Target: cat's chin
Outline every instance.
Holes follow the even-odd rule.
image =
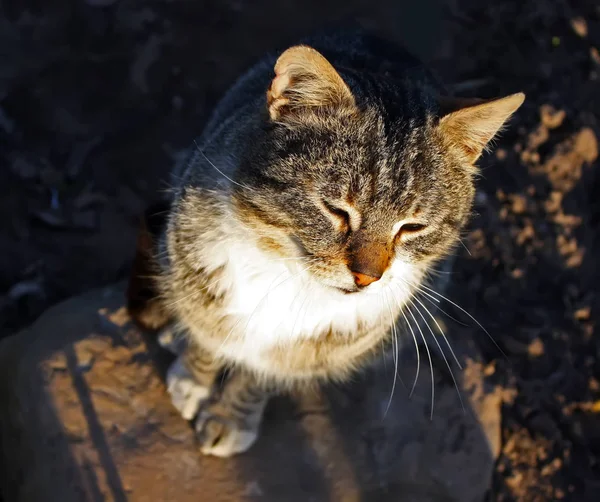
[[[359,293],[363,293],[364,294],[369,293],[374,291],[369,288],[359,288],[357,287],[351,288],[340,286],[336,286],[329,284],[325,284],[326,288],[332,291],[346,295],[355,295]]]
[[[362,291],[357,287],[351,287],[338,286],[339,282],[338,282],[331,278],[325,279],[313,276],[313,280],[323,289],[332,293],[344,294],[345,295],[354,294]]]
[[[354,294],[360,292],[360,290],[358,289],[348,289],[340,287],[331,287],[335,290],[344,294]]]
[[[332,293],[334,293],[346,295],[350,295],[355,294],[362,291],[358,288],[349,288],[335,285],[324,282],[320,282],[321,286],[326,290]]]

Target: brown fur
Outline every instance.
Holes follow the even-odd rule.
[[[203,390],[222,368],[227,368],[234,383],[214,404],[209,397],[201,398],[198,425],[205,454],[234,454],[248,447],[257,433],[258,422],[268,395],[265,382],[281,387],[323,379],[344,379],[369,362],[391,340],[391,333],[411,298],[396,298],[393,293],[358,297],[357,303],[342,303],[343,295],[362,295],[391,278],[399,283],[405,279],[394,277],[394,265],[418,284],[409,287],[413,293],[427,270],[449,254],[468,218],[474,195],[475,162],[488,142],[524,100],[520,94],[492,101],[465,101],[448,99],[434,77],[418,62],[400,50],[367,35],[315,40],[320,51],[305,44],[289,48],[277,59],[268,59],[248,72],[221,102],[182,172],[177,173],[177,186],[165,229],[158,243],[159,289],[164,309],[191,341],[181,360]],[[254,277],[267,277],[274,270],[284,270],[288,280],[305,273],[328,311],[313,305],[309,321],[298,329],[313,330],[278,337],[280,324],[270,325],[292,312],[260,310],[258,326],[247,332],[261,301],[250,297],[266,287]],[[175,402],[188,402],[187,387],[178,385],[187,377],[180,367],[170,375]],[[206,435],[212,413],[233,417],[229,426]],[[340,316],[346,305],[358,305],[356,313]],[[277,295],[277,286],[269,287],[266,294]],[[293,303],[282,303],[279,309],[293,308]],[[251,314],[243,309],[257,301]],[[244,422],[242,409],[252,418]]]

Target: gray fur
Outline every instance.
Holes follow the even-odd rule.
[[[275,343],[271,367],[246,360],[247,326],[251,320],[231,314],[233,279],[227,274],[232,265],[225,256],[236,246],[266,246],[266,253],[301,264],[310,263],[310,274],[319,287],[341,296],[340,290],[361,295],[349,269],[354,260],[370,261],[368,249],[378,249],[418,271],[410,288],[413,295],[430,266],[448,256],[470,214],[474,191],[474,170],[440,132],[439,96],[445,91],[434,76],[411,55],[363,32],[316,38],[302,41],[320,52],[337,71],[351,91],[356,106],[351,112],[342,106],[295,107],[276,121],[270,113],[267,98],[278,54],[269,56],[249,70],[223,97],[186,162],[179,166],[174,175],[175,188],[168,225],[160,242],[158,283],[165,303],[181,329],[194,334],[188,350],[223,359],[220,365],[232,367],[238,393],[227,398],[232,402],[239,400],[260,415],[265,402],[259,396],[254,405],[248,404],[248,386],[256,387],[257,377],[266,376],[280,384],[320,377],[345,378],[390,340],[391,326],[398,320],[409,297],[382,310],[376,324],[358,317],[350,326],[352,337],[336,332],[332,325],[289,348],[289,355]],[[349,200],[361,216],[359,228],[340,230],[322,205],[338,207],[339,200]],[[392,229],[402,221],[417,219],[426,227],[407,240],[395,238]],[[249,446],[248,437],[241,443],[227,433],[232,445],[218,452],[230,455]],[[225,356],[219,353],[225,343],[235,346],[239,339],[241,355]],[[213,437],[207,451],[211,451],[217,440]],[[241,375],[249,374],[246,388]],[[306,367],[297,359],[306,356]],[[263,311],[261,316],[281,315]],[[253,438],[259,423],[254,421]]]

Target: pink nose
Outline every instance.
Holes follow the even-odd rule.
[[[379,280],[380,278],[381,277],[376,277],[358,272],[352,271],[355,280],[355,284],[360,287],[365,287]]]

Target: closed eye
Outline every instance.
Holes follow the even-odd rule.
[[[397,239],[408,238],[415,236],[419,234],[428,227],[424,224],[412,222],[408,222],[400,225],[399,229],[396,231],[395,236]]]
[[[349,213],[345,210],[338,207],[334,206],[326,201],[323,201],[323,205],[329,214],[330,218],[339,231],[343,233],[349,233],[351,229],[351,218]]]
[[[405,232],[414,233],[419,232],[425,229],[425,225],[416,223],[406,223],[401,226],[400,231],[401,232]]]

